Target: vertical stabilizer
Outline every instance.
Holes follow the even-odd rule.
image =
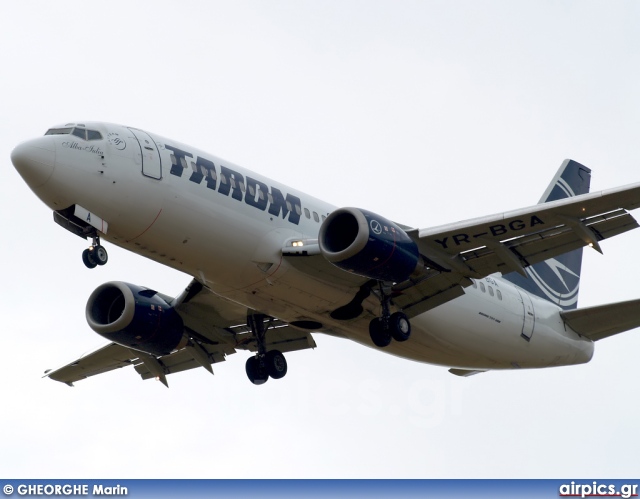
[[[504,276],[504,278],[532,294],[548,300],[567,310],[573,309],[577,307],[583,249],[581,248],[531,266],[525,269],[528,279],[517,273],[511,273]],[[584,166],[572,160],[565,160],[544,193],[539,203],[544,203],[588,193],[590,186],[591,170]]]

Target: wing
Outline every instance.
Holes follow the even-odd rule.
[[[111,343],[83,356],[77,360],[59,369],[46,371],[45,375],[54,380],[73,386],[73,382],[81,380],[93,375],[99,374],[123,367],[132,365],[135,358],[128,349],[114,343]]]
[[[45,373],[50,378],[70,385],[80,380],[132,364],[142,379],[157,378],[167,386],[166,375],[199,367],[203,367],[213,374],[212,364],[221,362],[238,350],[257,351],[257,343],[247,324],[247,309],[216,296],[194,279],[182,294],[174,299],[163,297],[173,306],[183,319],[187,341],[182,347],[168,355],[157,357],[113,343],[96,350],[65,366]],[[275,349],[285,352],[316,347],[315,343],[309,332],[300,330],[276,319],[267,318],[264,326],[269,328],[266,346],[267,350]]]
[[[575,332],[592,340],[597,341],[635,328],[640,327],[640,300],[632,300],[628,301],[561,312],[561,317]]]
[[[600,242],[638,227],[638,223],[627,211],[640,207],[640,184],[577,196],[504,213],[435,228],[410,231],[429,267],[428,272],[418,280],[396,285],[398,294],[393,301],[411,315],[423,312],[462,293],[462,288],[471,284],[470,278],[480,278],[499,272],[505,274],[515,271],[525,276],[525,267],[589,245],[601,253]]]
[[[416,243],[425,263],[424,271],[404,282],[395,284],[390,291],[393,302],[411,318],[464,294],[463,288],[472,284],[471,278],[480,278],[499,272],[504,274],[516,271],[524,276],[526,267],[588,245],[601,252],[600,241],[636,228],[639,223],[627,212],[640,206],[640,183],[624,187],[567,198],[512,211],[429,229],[410,229],[406,231]],[[366,278],[351,275],[332,266],[320,253],[315,240],[308,240],[300,247],[283,247],[283,255],[293,266],[315,278],[361,289],[372,286]],[[356,295],[353,304],[358,305],[363,301]],[[369,293],[362,292],[361,296],[367,297]],[[348,309],[352,303],[341,308]]]

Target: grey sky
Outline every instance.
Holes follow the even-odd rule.
[[[170,390],[127,369],[78,383],[73,389],[40,377],[45,369],[59,366],[104,343],[86,324],[83,309],[90,292],[106,280],[125,280],[177,296],[191,279],[110,245],[109,265],[89,272],[81,262],[82,241],[53,223],[51,214],[22,181],[8,159],[12,147],[58,123],[87,119],[130,125],[186,142],[338,205],[364,207],[404,224],[426,227],[535,204],[563,159],[570,157],[593,169],[592,191],[640,181],[640,4],[636,2],[544,1],[420,1],[112,2],[21,2],[1,5],[0,153],[5,165],[0,171],[2,361],[0,365],[0,471],[5,477],[214,478],[245,477],[638,477],[639,412],[636,369],[640,340],[637,330],[597,344],[595,357],[588,365],[548,370],[490,373],[467,379],[454,378],[443,368],[409,362],[330,337],[316,336],[317,350],[288,354],[288,377],[256,388],[245,377],[243,352],[214,367],[215,377],[203,369],[169,376]],[[604,257],[590,250],[584,260],[580,306],[637,298],[640,271],[634,263],[640,230],[603,243]]]

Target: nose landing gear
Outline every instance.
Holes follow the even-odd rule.
[[[108,255],[106,249],[100,245],[100,239],[98,235],[94,233],[92,245],[89,248],[84,250],[82,254],[82,259],[86,267],[92,269],[99,265],[101,266],[106,264],[108,260]]]

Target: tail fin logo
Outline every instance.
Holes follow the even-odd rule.
[[[527,274],[550,301],[556,303],[562,307],[570,307],[576,304],[578,299],[580,276],[565,265],[556,259],[549,259],[539,264],[526,269]],[[550,272],[542,265],[544,265],[548,266]]]
[[[563,191],[565,193],[566,197],[572,197],[576,195],[574,191],[571,187],[566,181],[566,180],[560,177],[557,181],[555,185],[557,187]]]
[[[503,277],[509,281],[532,294],[552,302],[567,310],[576,308],[578,300],[580,275],[582,259],[582,249],[577,249],[558,256],[535,264],[524,269],[528,278],[524,278],[521,274],[512,272]],[[591,173],[590,169],[572,160],[565,160],[560,167],[540,199],[540,204],[584,194],[589,192]]]

